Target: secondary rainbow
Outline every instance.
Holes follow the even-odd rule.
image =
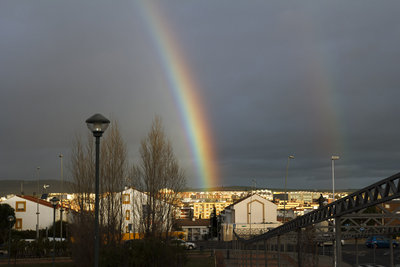
[[[197,171],[202,180],[201,186],[210,187],[217,184],[217,170],[213,148],[213,143],[203,107],[202,102],[197,85],[190,68],[186,61],[182,50],[179,45],[172,29],[158,8],[157,4],[152,1],[144,0],[138,2],[141,6],[143,18],[149,28],[151,36],[157,49],[162,62],[163,67],[169,82],[170,89],[179,109],[188,139],[190,144],[191,152],[195,159]]]

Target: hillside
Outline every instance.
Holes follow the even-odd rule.
[[[21,194],[21,190],[26,195],[33,195],[34,192],[37,192],[37,181],[33,180],[0,180],[0,196],[4,196],[10,194]],[[62,191],[62,189],[62,185],[61,181],[57,180],[40,180],[40,191],[41,193],[45,192],[50,193],[54,192],[59,193],[61,191],[65,192],[72,193],[72,183],[68,181],[64,181],[64,187]],[[50,186],[45,190],[43,187],[45,184]]]

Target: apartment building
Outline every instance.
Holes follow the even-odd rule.
[[[219,215],[221,211],[222,211],[228,206],[232,204],[232,202],[193,202],[194,218],[199,219],[208,219],[212,213],[215,206],[216,212],[216,214]]]

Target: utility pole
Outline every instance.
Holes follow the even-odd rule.
[[[39,214],[40,214],[39,210],[39,206],[40,190],[40,185],[39,187],[40,182],[39,173],[40,167],[37,167],[37,213],[36,211],[37,216],[36,233],[36,238],[38,241],[40,236],[39,233]]]

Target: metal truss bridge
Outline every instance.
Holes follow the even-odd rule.
[[[267,251],[274,252],[277,256],[277,266],[281,266],[280,262],[283,254],[288,248],[297,253],[297,258],[294,266],[311,266],[310,263],[305,263],[305,258],[310,257],[315,249],[305,251],[305,242],[312,243],[311,247],[323,242],[332,241],[335,249],[332,266],[340,267],[342,263],[342,253],[341,242],[335,242],[336,240],[353,239],[364,238],[373,235],[384,235],[391,238],[395,234],[400,233],[400,206],[395,210],[390,210],[386,209],[384,203],[400,197],[400,173],[396,174],[364,188],[336,201],[304,215],[296,218],[280,226],[262,234],[245,238],[235,233],[236,238],[235,247],[240,250],[255,250],[260,252],[260,248],[264,251],[265,257],[265,266],[268,266],[267,259]],[[246,257],[245,264],[240,264],[243,266],[252,266],[252,260],[249,265]],[[391,247],[391,266],[394,266],[393,261],[393,250]]]

